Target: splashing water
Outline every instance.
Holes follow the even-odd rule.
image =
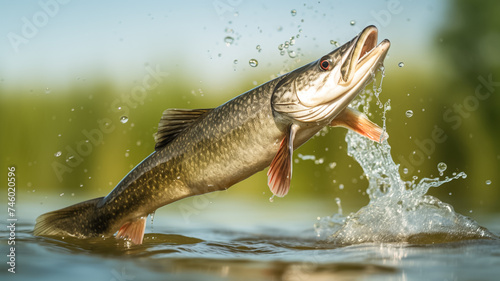
[[[399,173],[399,167],[392,158],[390,152],[391,148],[388,142],[376,143],[349,130],[346,137],[348,155],[352,157],[360,164],[369,182],[366,193],[369,195],[370,203],[345,218],[341,212],[332,216],[319,218],[315,226],[317,236],[322,239],[327,239],[334,244],[353,244],[371,242],[380,242],[437,243],[470,239],[496,239],[497,237],[471,219],[455,212],[452,206],[441,201],[437,198],[426,194],[429,189],[459,178],[466,178],[466,174],[462,172],[451,178],[422,178],[418,183],[416,177],[411,181],[403,181]],[[374,94],[370,91],[365,91],[350,105],[366,113]],[[377,93],[376,97],[378,105],[382,104]],[[384,107],[383,117],[388,109],[388,105]],[[383,118],[384,124],[385,131],[385,118]]]

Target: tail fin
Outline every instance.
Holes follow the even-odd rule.
[[[96,226],[93,225],[92,220],[96,215],[97,204],[104,197],[100,197],[73,205],[65,208],[47,213],[40,216],[36,219],[36,224],[34,230],[34,236],[61,236],[65,235],[77,237],[88,237],[95,236],[101,232],[101,229],[95,229]]]

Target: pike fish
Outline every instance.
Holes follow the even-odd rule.
[[[350,41],[319,59],[246,92],[215,108],[195,109],[166,109],[161,117],[155,139],[155,151],[128,173],[107,196],[93,199],[41,215],[37,218],[34,232],[35,236],[69,236],[81,238],[114,236],[130,240],[133,244],[142,244],[147,216],[162,206],[187,197],[226,189],[269,166],[268,175],[268,185],[274,196],[283,197],[288,193],[292,176],[292,152],[326,126],[343,126],[378,142],[389,136],[363,114],[347,106],[358,95],[373,78],[377,69],[381,66],[391,44],[387,38],[377,45],[378,29],[374,26],[368,26]]]

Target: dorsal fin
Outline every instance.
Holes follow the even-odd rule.
[[[206,113],[213,109],[168,109],[164,111],[159,123],[157,132],[154,136],[156,144],[155,145],[155,150],[158,150],[166,145],[172,141],[183,131],[193,123]]]

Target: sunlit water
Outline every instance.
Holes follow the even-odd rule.
[[[453,180],[458,180],[466,175],[460,172],[452,177],[403,181],[391,156],[389,141],[378,144],[349,131],[346,136],[348,154],[356,160],[363,169],[369,184],[366,191],[371,201],[355,213],[345,216],[340,212],[334,215],[320,218],[315,224],[313,217],[317,216],[313,202],[294,202],[271,210],[264,208],[262,204],[282,204],[286,198],[273,203],[264,202],[247,204],[214,200],[218,210],[203,207],[193,224],[178,223],[189,218],[178,214],[164,213],[161,208],[156,215],[153,228],[149,224],[143,245],[132,245],[127,241],[113,239],[79,239],[68,237],[45,238],[32,236],[35,217],[41,212],[32,206],[45,202],[44,208],[55,209],[50,201],[18,202],[19,210],[31,208],[31,214],[21,217],[16,229],[16,274],[7,273],[7,264],[3,262],[1,280],[150,280],[496,280],[500,274],[500,242],[496,235],[500,232],[500,220],[496,217],[484,218],[492,232],[482,227],[472,219],[456,213],[452,206],[426,194],[429,189]],[[371,100],[378,100],[378,92],[376,96],[370,90],[361,95],[352,105],[367,113]],[[2,257],[8,252],[6,240],[2,238]],[[10,231],[2,227],[0,234],[7,238]],[[391,106],[377,102],[385,111]],[[228,219],[230,213],[237,213],[236,219]],[[340,207],[341,198],[331,203]],[[320,160],[302,155],[301,159]],[[446,168],[441,164],[440,171]]]

